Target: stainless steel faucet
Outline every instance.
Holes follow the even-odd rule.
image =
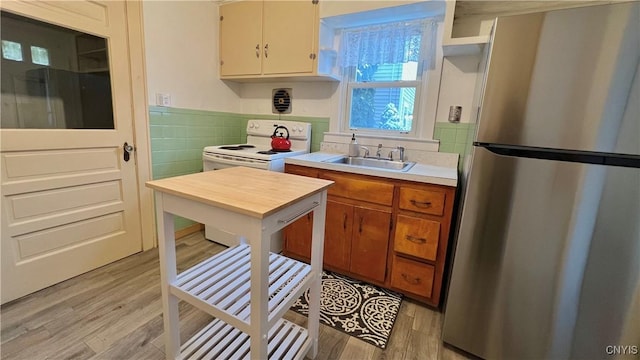
[[[381,156],[381,154],[382,144],[379,144],[377,148],[376,156],[379,160]]]
[[[393,153],[395,152],[399,152],[399,161],[404,161],[404,152],[405,148],[401,146],[398,146],[394,149],[393,149],[390,151],[388,156],[389,160],[393,161]]]
[[[360,150],[364,149],[365,152],[364,155],[365,158],[369,156],[370,151],[368,147],[364,146],[360,146]]]

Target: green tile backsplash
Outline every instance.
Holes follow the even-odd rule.
[[[246,141],[246,124],[249,119],[280,119],[284,120],[308,122],[312,124],[312,138],[311,151],[319,151],[324,132],[329,131],[329,118],[248,114],[241,114],[150,106],[150,129],[153,179],[157,179],[193,173],[202,171],[202,149],[206,146],[241,143]],[[180,230],[195,223],[189,219],[176,218],[175,229]]]
[[[459,163],[459,170],[462,170],[465,157],[471,153],[472,143],[475,133],[475,124],[469,123],[460,123],[436,122],[433,138],[440,141],[439,152],[454,153],[458,153],[460,156]]]

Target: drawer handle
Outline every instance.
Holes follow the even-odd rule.
[[[347,228],[347,215],[345,212],[343,215],[343,230],[346,230]]]
[[[278,223],[282,223],[287,224],[295,220],[299,217],[307,213],[312,210],[318,206],[319,206],[319,202],[313,202],[312,206],[309,208],[300,212],[293,216],[288,219],[283,220],[281,219],[278,220]]]
[[[365,218],[361,217],[360,216],[359,227],[359,234],[362,234],[363,227],[362,229],[363,223],[363,219]]]
[[[410,201],[412,205],[416,206],[417,207],[421,207],[426,208],[431,207],[431,204],[433,204],[429,201],[422,202],[414,199],[411,199]]]
[[[406,235],[405,238],[409,241],[413,242],[417,244],[424,244],[428,241],[424,238],[421,238],[415,237],[411,235]]]
[[[413,285],[417,285],[420,284],[420,278],[412,277],[404,273],[401,274],[401,275],[405,281]]]

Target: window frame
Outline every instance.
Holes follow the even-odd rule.
[[[392,136],[404,136],[415,137],[417,133],[417,125],[415,121],[420,111],[420,102],[423,84],[422,77],[422,70],[420,65],[418,69],[416,80],[377,81],[367,82],[359,82],[353,81],[355,74],[355,67],[350,67],[349,71],[345,71],[345,79],[342,80],[346,83],[346,90],[343,113],[345,114],[344,121],[341,131],[348,133],[356,132],[363,133]],[[383,129],[367,128],[358,128],[350,126],[352,94],[353,89],[359,88],[395,88],[399,89],[404,88],[415,88],[415,99],[414,101],[412,127],[410,131],[403,131]]]
[[[423,38],[421,39],[420,54],[417,67],[416,80],[375,81],[369,82],[356,82],[355,77],[356,66],[350,66],[346,72],[343,68],[342,74],[340,103],[342,104],[341,109],[339,132],[345,134],[350,134],[356,132],[360,134],[377,137],[412,138],[419,138],[422,132],[422,127],[424,126],[420,120],[424,118],[425,110],[427,99],[423,97],[424,91],[429,88],[429,71],[425,69],[424,65],[427,58],[425,53],[427,50],[423,32]],[[356,128],[350,126],[352,91],[355,88],[404,88],[402,87],[415,88],[416,92],[414,104],[412,126],[411,130],[407,131],[367,128]],[[439,22],[436,30],[436,38],[441,39],[441,22]],[[436,53],[431,56],[439,56],[437,48]],[[439,39],[438,41],[436,48],[441,44]],[[438,60],[434,58],[434,62],[438,63]],[[441,65],[436,65],[436,68],[441,67]],[[377,24],[370,24],[374,26]]]

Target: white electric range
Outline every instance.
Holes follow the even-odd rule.
[[[212,146],[205,147],[203,151],[203,171],[217,170],[234,166],[243,166],[281,172],[284,172],[284,158],[304,154],[310,152],[311,140],[311,124],[302,122],[271,120],[249,120],[246,127],[247,137],[246,143],[239,144]],[[205,224],[205,238],[227,246],[236,246],[239,242],[238,237],[234,234],[219,228],[214,228]],[[288,130],[291,143],[290,151],[274,151],[271,147],[271,137],[278,126],[283,126]],[[282,237],[279,233],[274,235],[271,242],[271,251],[276,253],[282,250]],[[286,130],[278,129],[278,136],[282,132],[286,138]]]
[[[284,171],[284,158],[310,152],[311,138],[311,124],[302,122],[270,120],[249,120],[247,124],[247,141],[243,144],[212,146],[205,147],[203,153],[203,171],[215,170],[235,166],[244,166],[282,172]],[[271,149],[271,138],[277,126],[284,126],[289,132],[289,139],[291,143],[291,151],[276,151]],[[278,128],[278,135],[283,131],[286,138],[286,132]]]

